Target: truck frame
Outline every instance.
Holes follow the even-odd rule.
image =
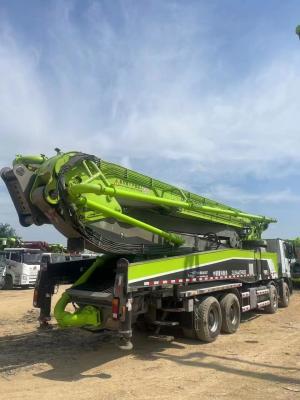
[[[40,275],[37,281],[34,296],[34,306],[40,308],[40,325],[46,327],[50,319],[51,297],[56,286],[60,284],[72,284],[71,288],[67,290],[55,307],[54,315],[60,326],[85,326],[95,330],[104,330],[109,329],[115,331],[120,339],[120,349],[131,349],[132,324],[142,324],[152,331],[152,337],[162,338],[161,331],[168,327],[168,331],[177,325],[181,328],[184,336],[208,342],[214,341],[220,332],[233,333],[237,331],[242,313],[252,310],[262,310],[269,313],[276,313],[279,303],[283,308],[288,306],[292,287],[289,270],[292,256],[285,251],[287,243],[279,239],[268,241],[274,251],[277,247],[279,258],[276,253],[265,252],[266,248],[258,250],[219,250],[153,260],[130,262],[128,258],[112,256],[104,256],[92,259],[42,265]],[[74,314],[64,311],[67,303],[75,304]],[[278,258],[281,265],[279,270]]]

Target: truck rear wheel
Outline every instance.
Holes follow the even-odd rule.
[[[285,308],[289,306],[290,296],[290,292],[288,284],[285,282],[283,282],[282,293],[282,295],[279,301],[279,306],[283,308]]]
[[[4,283],[3,288],[5,290],[9,290],[13,289],[13,281],[11,276],[10,275],[6,275],[4,279]]]
[[[5,277],[1,277],[0,280],[0,289],[1,291],[4,287],[5,283]]]
[[[222,323],[221,330],[222,332],[231,334],[236,332],[239,327],[241,314],[240,305],[239,301],[236,295],[232,293],[228,293],[221,298],[220,304],[222,315]]]
[[[201,301],[195,302],[194,309],[194,328],[195,338],[202,341],[207,342],[211,342],[215,340],[219,334],[221,329],[222,321],[222,317],[220,305],[218,301],[215,297],[212,296],[205,298]]]
[[[271,285],[270,288],[270,305],[266,307],[265,308],[265,312],[272,314],[276,313],[278,309],[278,293],[276,287],[273,285]]]

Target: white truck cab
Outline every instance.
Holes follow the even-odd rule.
[[[34,286],[40,268],[41,256],[41,251],[37,249],[19,248],[5,248],[1,253],[3,259],[3,254],[5,257],[5,262],[4,271],[2,271],[2,282],[1,289],[11,289],[16,286],[25,287]]]
[[[291,272],[292,268],[296,261],[296,255],[294,247],[292,243],[288,241],[281,239],[266,239],[267,245],[267,251],[277,253],[279,269],[279,275],[283,278],[291,278]]]
[[[1,251],[0,254],[0,288],[2,288],[3,287],[5,283],[6,267],[7,266],[6,261],[5,253]]]

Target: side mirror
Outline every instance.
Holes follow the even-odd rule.
[[[285,243],[285,257],[289,259],[291,259],[296,258],[294,249],[293,245],[292,245],[289,243]]]

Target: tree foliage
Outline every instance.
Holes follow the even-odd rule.
[[[295,246],[300,246],[300,237],[296,237],[296,238],[292,240]]]
[[[0,223],[0,237],[2,238],[13,237],[17,237],[17,234],[15,229],[10,225],[6,223]]]

